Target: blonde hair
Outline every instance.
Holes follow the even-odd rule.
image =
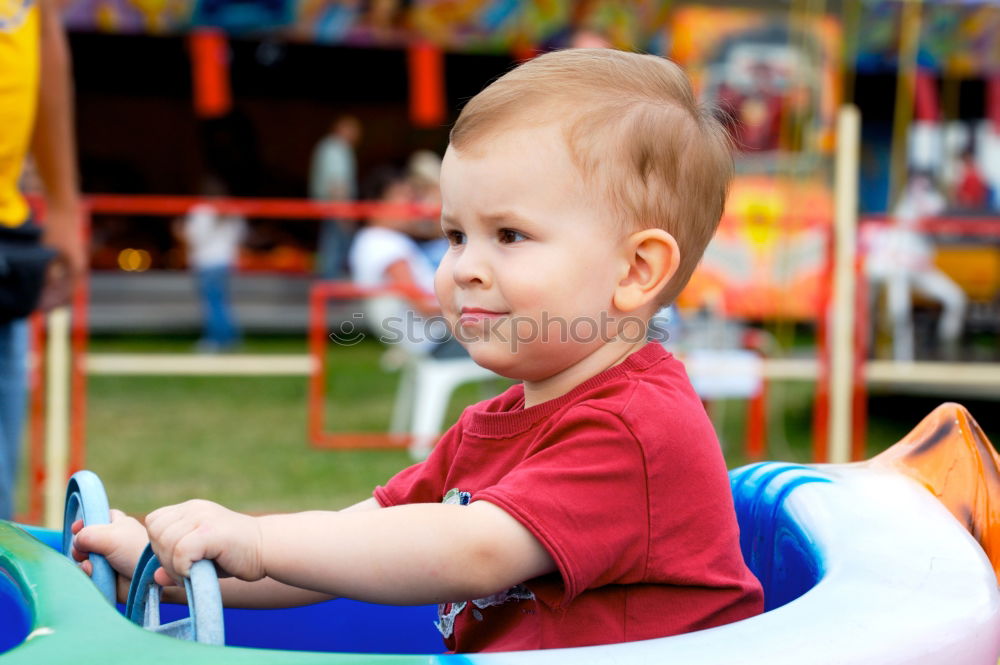
[[[708,109],[700,107],[681,68],[664,58],[606,49],[572,49],[548,53],[526,62],[495,81],[466,104],[451,132],[450,141],[457,150],[468,149],[517,125],[562,122],[569,150],[578,169],[610,205],[623,229],[629,232],[644,228],[662,228],[674,236],[680,249],[680,266],[658,299],[662,304],[672,302],[688,282],[720,220],[733,170],[731,137]]]

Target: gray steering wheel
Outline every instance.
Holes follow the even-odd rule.
[[[159,615],[161,587],[153,581],[153,575],[160,564],[150,546],[146,546],[134,572],[126,605],[126,616],[132,621],[152,631],[206,644],[224,645],[224,623],[221,593],[215,568],[210,560],[197,561],[191,568],[190,576],[184,580],[190,616],[161,626]],[[82,519],[85,525],[110,524],[109,504],[104,487],[97,475],[84,469],[74,474],[68,483],[63,531],[62,550],[69,558],[73,538],[71,527],[76,520]],[[104,556],[91,553],[89,557],[93,568],[91,578],[104,597],[113,605],[116,600],[116,574]]]
[[[224,645],[224,623],[221,594],[214,564],[208,560],[198,561],[192,565],[189,575],[184,581],[189,611],[188,617],[166,624],[160,622],[160,599],[162,587],[154,581],[153,575],[161,565],[151,547],[147,546],[137,564],[130,587],[126,607],[126,615],[129,620],[151,631],[187,640],[216,645]]]
[[[81,518],[86,526],[110,523],[109,503],[103,485],[97,475],[90,471],[83,470],[74,474],[69,481],[66,494],[62,540],[62,552],[72,560],[71,551],[73,535],[71,531],[72,523]],[[89,558],[93,569],[91,578],[104,597],[113,605],[116,599],[116,577],[114,571],[104,556],[91,554]]]

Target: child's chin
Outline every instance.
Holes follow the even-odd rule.
[[[485,344],[472,343],[465,346],[471,358],[479,365],[503,377],[515,379],[520,379],[518,368],[518,355],[506,349],[502,351]]]

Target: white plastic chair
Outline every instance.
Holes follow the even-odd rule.
[[[409,448],[411,456],[418,460],[426,457],[439,435],[444,429],[447,409],[454,391],[460,386],[469,383],[496,380],[498,375],[478,365],[470,357],[438,358],[412,345],[400,343],[391,345],[381,361],[386,370],[400,369],[401,374],[394,402],[390,430],[394,434],[408,433],[411,438]],[[400,299],[390,296],[382,296],[366,300],[365,308],[369,321],[377,322],[374,328],[382,333],[382,341],[392,338],[384,324],[392,316],[398,316],[401,307]]]
[[[734,398],[750,399],[759,395],[764,388],[763,369],[763,360],[758,352],[742,349],[693,349],[684,355],[683,360],[693,386],[699,396],[704,400],[712,400]]]
[[[498,379],[497,375],[477,364],[469,358],[453,358],[441,359],[428,356],[411,356],[407,357],[401,369],[401,375],[394,403],[390,432],[395,433],[407,432],[411,435],[410,452],[415,459],[423,459],[429,452],[437,437],[445,428],[444,420],[451,397],[455,390],[463,384]]]

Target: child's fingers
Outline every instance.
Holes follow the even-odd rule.
[[[194,560],[199,560],[203,551],[199,551],[197,543],[200,539],[191,540],[192,533],[197,533],[199,523],[197,519],[179,513],[167,516],[172,518],[171,522],[166,519],[159,520],[149,527],[150,541],[163,569],[163,574],[172,578],[173,583],[180,583],[181,579],[187,575]],[[195,555],[198,559],[190,559]]]
[[[179,585],[162,566],[154,572],[154,581],[162,587],[177,586]]]
[[[74,552],[85,555],[91,552],[96,552],[100,553],[112,549],[114,544],[111,540],[111,529],[113,528],[108,525],[92,525],[78,529],[72,541]]]
[[[189,576],[191,567],[195,562],[205,558],[205,541],[196,524],[185,520],[181,521],[165,530],[160,541],[154,544],[154,548],[157,552],[164,575],[171,578],[175,584],[179,584],[183,578]]]
[[[191,567],[194,563],[207,557],[207,542],[201,530],[195,529],[188,532],[179,540],[174,548],[172,563],[175,571],[185,577],[189,576]]]
[[[248,579],[259,579],[262,575],[259,564],[259,557],[254,548],[255,539],[244,536],[248,528],[255,525],[253,518],[229,510],[212,502],[201,500],[192,500],[179,505],[159,509],[149,514],[146,519],[146,527],[150,541],[162,567],[158,581],[177,583],[190,574],[191,566],[196,562],[205,559],[212,559],[226,568],[226,573]],[[219,557],[226,560],[220,563]]]
[[[215,503],[201,500],[191,500],[179,505],[162,508],[152,512],[146,517],[146,528],[165,575],[171,577],[176,583],[188,575],[192,564],[206,557],[206,532],[201,528],[217,520],[223,509]]]
[[[111,552],[114,548],[112,529],[111,525],[92,525],[78,529],[72,540],[70,552],[73,559],[79,562],[86,562],[91,552],[98,553]],[[88,574],[93,571],[90,563]]]
[[[73,522],[71,526],[71,532],[74,536],[73,541],[73,554],[79,562],[91,551],[104,552],[101,548],[110,545],[110,525],[92,525],[85,527],[82,518]],[[111,525],[115,526],[120,521],[129,518],[121,511],[113,508],[110,512]],[[80,536],[81,532],[85,535]]]
[[[178,518],[182,513],[181,509],[183,504],[176,506],[168,506],[162,507],[151,512],[146,516],[144,523],[147,530],[152,536],[159,533],[168,526],[176,522]]]
[[[106,557],[108,561],[119,575],[130,576],[141,552],[148,541],[145,530],[139,522],[114,509],[111,513],[111,524],[83,526],[76,531],[72,541],[71,555],[74,560],[82,562],[92,553],[100,554]]]

